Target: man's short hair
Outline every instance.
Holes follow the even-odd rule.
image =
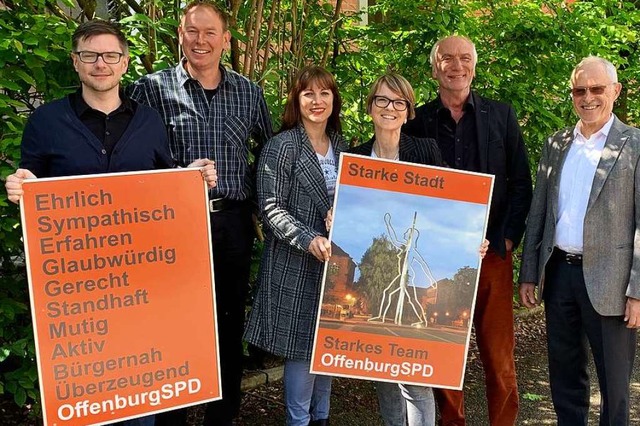
[[[229,17],[226,11],[220,6],[214,2],[210,0],[194,0],[188,4],[183,10],[182,17],[184,18],[188,12],[197,7],[206,7],[210,9],[219,17],[222,22],[224,31],[227,31],[229,26]],[[183,20],[180,24],[182,25]]]
[[[390,72],[379,77],[374,83],[369,92],[367,99],[367,113],[371,113],[373,103],[376,94],[382,85],[385,84],[390,90],[404,99],[407,103],[407,119],[412,120],[415,116],[415,96],[414,91],[410,83],[402,76],[394,72]]]
[[[77,52],[79,42],[84,41],[95,36],[102,35],[112,35],[116,37],[124,54],[129,55],[128,45],[125,37],[118,24],[100,19],[93,20],[87,21],[79,25],[72,35],[72,51]]]
[[[594,63],[599,64],[604,68],[606,72],[612,83],[618,83],[617,72],[616,67],[609,61],[603,58],[596,56],[590,55],[590,56],[583,58],[573,70],[571,74],[570,81],[571,88],[575,79],[576,73],[587,65]]]
[[[460,35],[449,35],[451,36],[444,37],[438,40],[434,45],[431,50],[429,58],[432,69],[436,66],[437,57],[436,59],[437,49],[442,42],[450,38],[456,37],[464,40],[468,42],[472,47],[473,53],[474,67],[476,63],[477,65],[478,56],[476,48],[474,43],[468,37]]]

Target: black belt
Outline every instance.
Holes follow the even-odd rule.
[[[209,209],[210,213],[214,213],[222,211],[236,208],[240,208],[246,205],[249,202],[246,200],[236,200],[224,198],[218,198],[216,199],[209,200]]]
[[[553,255],[559,259],[567,263],[567,264],[581,266],[583,263],[583,254],[570,253],[563,250],[557,247],[555,247]]]

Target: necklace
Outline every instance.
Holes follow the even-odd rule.
[[[320,140],[317,141],[312,139],[309,137],[312,146],[317,153],[321,155],[325,156],[331,144],[330,138],[325,134],[324,133]]]
[[[386,157],[380,154],[380,148],[378,144],[374,142],[373,149],[376,156],[376,157],[381,158],[396,160],[399,160],[399,147],[398,150],[393,157]]]

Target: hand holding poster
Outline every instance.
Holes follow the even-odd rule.
[[[21,207],[44,421],[49,425],[76,425],[101,424],[220,398],[213,277],[206,189],[199,169],[176,170],[33,180],[25,182]]]
[[[458,389],[462,387],[480,264],[478,250],[484,238],[493,183],[493,176],[344,154],[341,158],[331,234],[332,256],[326,264],[311,367],[312,373]]]

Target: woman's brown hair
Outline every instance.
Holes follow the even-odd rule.
[[[319,66],[306,66],[300,70],[293,85],[288,94],[284,110],[280,132],[296,127],[301,122],[301,117],[299,97],[301,92],[312,86],[315,82],[320,88],[331,90],[333,97],[333,105],[332,112],[328,120],[327,127],[341,134],[341,123],[340,118],[341,100],[337,86],[333,75],[323,68]]]

